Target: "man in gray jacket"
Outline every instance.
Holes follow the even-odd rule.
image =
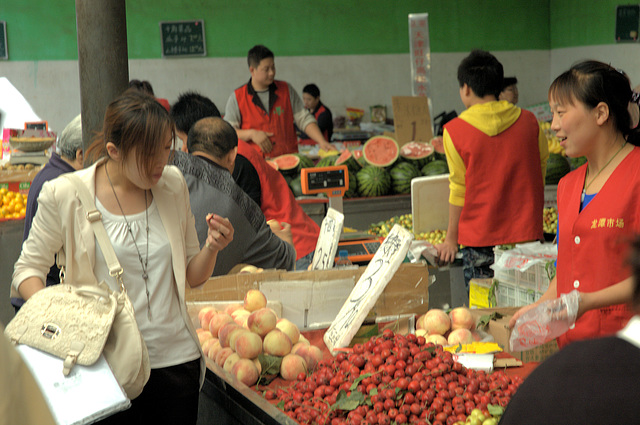
[[[221,118],[209,117],[196,122],[189,130],[187,144],[189,153],[176,151],[172,162],[182,171],[189,189],[192,213],[196,216],[204,216],[212,212],[229,219],[234,227],[234,239],[225,249],[219,252],[213,276],[227,274],[235,265],[244,263],[267,269],[272,268],[294,270],[296,253],[292,243],[290,227],[283,223],[283,229],[273,233],[258,205],[236,184],[231,175],[234,167],[238,141],[235,130]],[[207,235],[206,222],[195,224],[199,239],[203,245]]]

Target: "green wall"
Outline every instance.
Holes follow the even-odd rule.
[[[633,3],[632,1],[610,0],[599,0],[588,2],[581,0],[551,0],[550,8],[551,48],[558,48],[610,44],[615,44],[615,30],[616,6]]]
[[[435,53],[468,51],[474,48],[493,50],[545,50],[549,48],[549,0],[528,1],[524,0],[232,0],[126,0],[129,57],[133,59],[161,58],[159,21],[205,19],[207,57],[243,57],[252,45],[261,43],[270,47],[278,56],[409,53],[407,17],[409,13],[429,12],[431,51]],[[7,21],[10,60],[68,60],[77,58],[75,22],[75,2],[71,0],[0,0],[0,20]]]

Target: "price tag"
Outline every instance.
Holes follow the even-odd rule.
[[[341,233],[343,228],[344,220],[344,215],[333,208],[329,208],[327,214],[322,222],[319,236],[313,258],[311,270],[327,270],[333,267]]]
[[[404,260],[414,236],[411,232],[396,224],[381,245],[356,284],[349,297],[325,334],[323,339],[332,354],[336,353],[333,349],[347,347],[358,330],[371,309],[384,289]]]

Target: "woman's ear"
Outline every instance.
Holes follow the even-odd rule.
[[[608,121],[609,115],[609,105],[604,102],[599,102],[594,109],[597,124],[602,125]]]
[[[111,159],[118,160],[120,159],[120,154],[119,150],[112,142],[108,142],[106,145],[107,154]]]

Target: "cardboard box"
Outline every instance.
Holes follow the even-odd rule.
[[[320,271],[268,271],[252,274],[238,274],[215,277],[210,279],[203,285],[197,288],[187,288],[186,301],[233,301],[242,300],[247,290],[257,288],[264,292],[268,300],[280,301],[282,305],[282,315],[290,320],[303,330],[317,323],[324,323],[333,321],[351,292],[357,280],[367,267],[353,267]],[[422,264],[403,263],[388,284],[371,311],[377,316],[389,316],[405,314],[423,314],[428,310],[429,304],[428,288],[429,284],[429,274],[426,265]]]
[[[494,338],[495,342],[501,346],[503,350],[525,363],[530,362],[541,362],[559,350],[555,340],[550,341],[542,345],[526,351],[518,352],[511,352],[509,349],[509,340],[511,331],[508,327],[509,321],[513,315],[520,308],[516,307],[508,307],[506,308],[471,309],[472,313],[477,323],[479,318],[485,315],[489,315],[495,312],[499,313],[503,315],[502,319],[491,320],[485,330],[489,334]]]

